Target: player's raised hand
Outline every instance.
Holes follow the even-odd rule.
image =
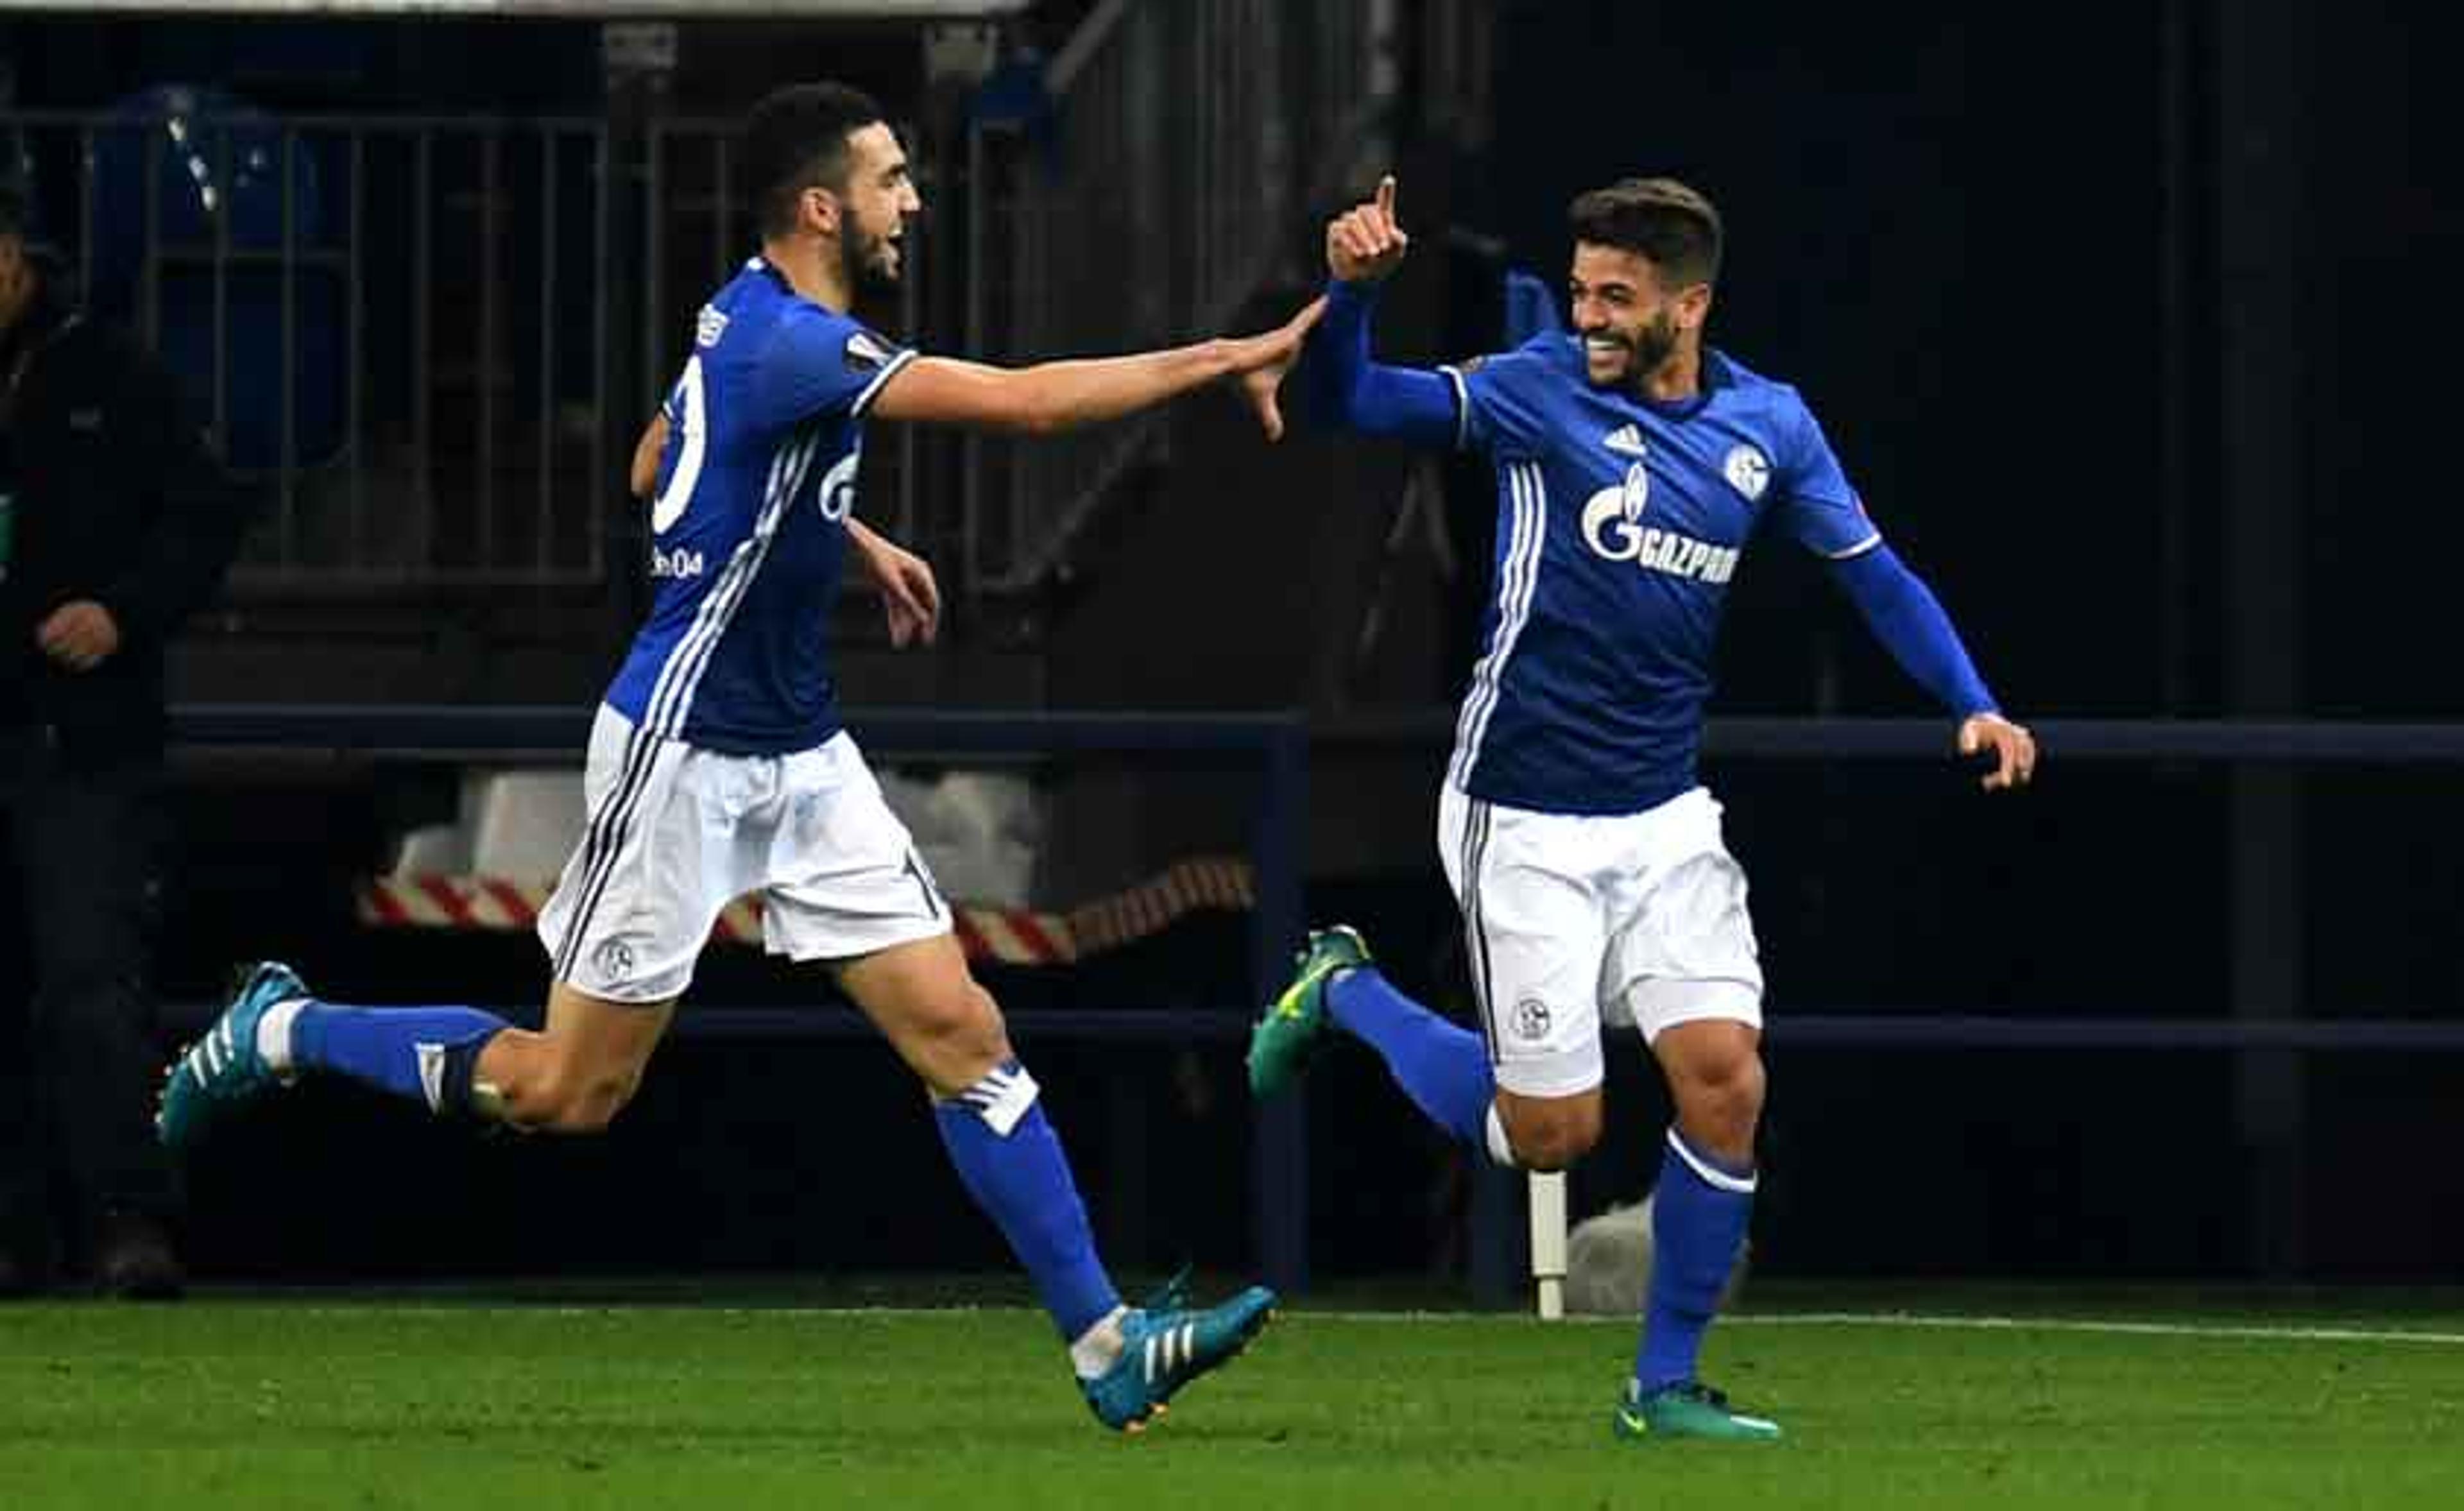
[[[1996,768],[1980,778],[1982,787],[1988,791],[2015,789],[2031,782],[2037,758],[2036,745],[2029,729],[1993,712],[1980,712],[1966,719],[1959,730],[1958,748],[1963,756],[1991,752]]]
[[[1334,218],[1328,226],[1326,248],[1329,270],[1332,276],[1344,282],[1375,282],[1388,276],[1402,260],[1410,240],[1400,228],[1395,213],[1397,180],[1390,174],[1382,177],[1374,198]]]
[[[1311,300],[1277,330],[1234,341],[1234,370],[1245,400],[1255,412],[1269,443],[1280,440],[1285,428],[1279,406],[1279,384],[1299,357],[1305,338],[1323,313],[1326,299],[1322,296]]]

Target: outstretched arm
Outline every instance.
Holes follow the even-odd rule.
[[[1872,632],[1909,675],[1953,712],[1960,722],[1959,748],[1964,755],[1991,748],[1997,766],[1982,779],[1988,790],[2021,786],[2031,780],[2036,757],[2034,738],[2025,728],[2003,717],[1936,596],[1885,544],[1831,564],[1833,579],[1858,609]]]
[[[1223,378],[1278,370],[1289,363],[1323,307],[1314,300],[1276,330],[1243,338],[1218,339],[1177,348],[1111,358],[1058,361],[1017,369],[944,358],[918,358],[890,378],[870,407],[881,418],[1043,434],[1121,418]],[[1269,440],[1280,438],[1282,425],[1271,384],[1243,384]]]

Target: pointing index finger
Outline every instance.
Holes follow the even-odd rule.
[[[1394,216],[1397,187],[1396,178],[1391,173],[1381,176],[1376,192],[1375,201],[1378,211],[1391,227],[1394,223]]]

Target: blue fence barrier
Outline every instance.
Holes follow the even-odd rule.
[[[1125,1042],[1238,1042],[1253,1010],[1276,987],[1303,930],[1302,868],[1311,729],[1299,715],[1000,712],[895,710],[848,712],[870,751],[883,756],[1023,758],[1067,755],[1151,755],[1183,765],[1234,764],[1259,775],[1249,838],[1259,903],[1251,921],[1247,999],[1200,1010],[1120,1007],[1019,1013],[1013,1024],[1022,1040],[1043,1036]],[[1807,1048],[1948,1050],[2123,1049],[2192,1052],[2464,1052],[2464,1022],[2277,1018],[2209,1018],[1792,1014],[1768,1028],[1775,1043]],[[572,707],[175,705],[172,735],[182,746],[347,752],[440,758],[578,760],[594,711]],[[2408,767],[2464,762],[2464,725],[2053,720],[2033,726],[2050,760]],[[1736,718],[1712,721],[1705,747],[1710,757],[1797,760],[1940,760],[1949,740],[1939,720]],[[1308,1281],[1306,1102],[1294,1096],[1257,1110],[1251,1168],[1261,1268],[1271,1283],[1295,1292]],[[678,1019],[678,1034],[722,1039],[856,1037],[871,1033],[860,1015],[844,1008],[800,1011],[709,1005]],[[1354,749],[1386,745],[1441,748],[1452,730],[1441,714],[1348,720],[1317,734]],[[172,1014],[201,1020],[210,1004],[182,1004]]]
[[[1018,757],[1094,754],[1161,756],[1185,764],[1228,762],[1259,773],[1248,847],[1255,876],[1247,998],[1208,1013],[1147,1014],[1134,1009],[1019,1015],[1013,1024],[1022,1040],[1042,1034],[1116,1040],[1238,1037],[1251,1008],[1277,985],[1303,930],[1301,830],[1307,808],[1307,726],[1294,714],[1194,715],[909,711],[849,712],[848,719],[873,754],[890,756]],[[578,761],[596,710],[585,707],[218,704],[175,706],[170,712],[173,740],[185,746],[349,752],[435,757],[547,757]],[[1252,1190],[1261,1271],[1278,1287],[1296,1292],[1308,1282],[1306,1104],[1287,1098],[1259,1110],[1252,1126]],[[868,1031],[855,1014],[766,1012],[699,1006],[680,1019],[678,1032],[696,1035],[851,1034]]]

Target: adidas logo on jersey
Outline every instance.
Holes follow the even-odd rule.
[[[1623,455],[1639,458],[1645,454],[1646,447],[1644,440],[1637,426],[1628,423],[1613,430],[1606,435],[1603,443],[1608,449]]]

